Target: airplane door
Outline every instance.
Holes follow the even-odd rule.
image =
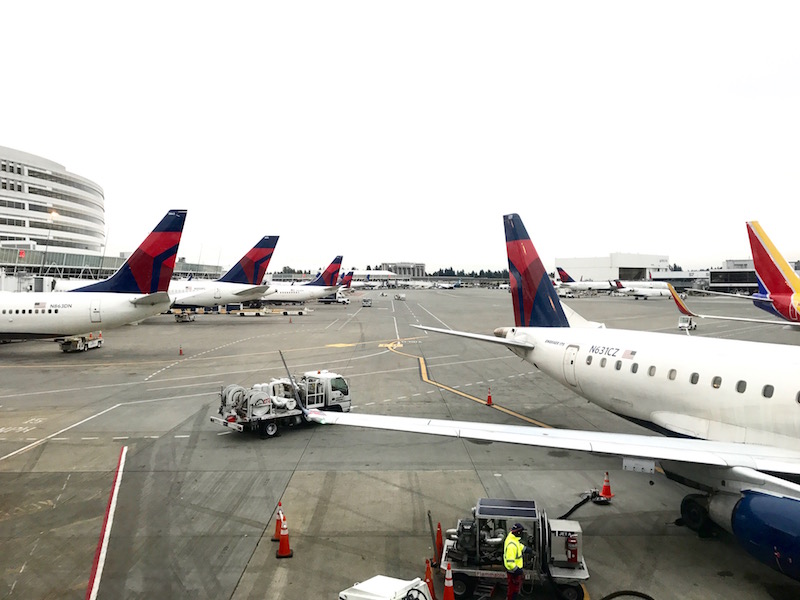
[[[214,298],[218,300],[219,299],[221,298],[221,292],[219,288],[216,288],[214,292]]]
[[[579,347],[577,346],[571,345],[566,348],[563,360],[563,371],[566,382],[572,386],[577,386],[577,382],[575,372],[575,363]]]
[[[90,319],[92,323],[100,323],[101,321],[100,298],[91,298],[90,313]]]

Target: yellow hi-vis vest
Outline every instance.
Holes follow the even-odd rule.
[[[525,547],[517,536],[509,532],[504,543],[504,566],[507,571],[513,571],[518,568],[523,569],[523,553]]]

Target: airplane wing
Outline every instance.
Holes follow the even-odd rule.
[[[500,442],[531,446],[545,447],[619,456],[688,463],[734,469],[752,483],[768,480],[775,485],[780,485],[787,493],[800,494],[800,485],[767,474],[800,475],[800,452],[768,446],[708,440],[588,431],[542,428],[527,426],[498,424],[333,412],[309,411],[309,419],[318,423],[361,427],[445,436],[485,442]]]
[[[722,296],[739,299],[751,301],[756,300],[751,296],[739,294],[734,294],[716,291],[697,289],[692,289],[693,293],[698,293],[710,295],[715,295]],[[763,302],[767,302],[771,303],[773,299],[763,298],[758,298],[759,301]]]
[[[723,320],[758,323],[787,326],[797,326],[797,324],[784,320],[780,321],[774,320],[738,317],[711,315],[698,314],[689,309],[685,302],[681,299],[672,285],[668,284],[671,295],[679,311],[685,315],[697,318],[705,318]],[[746,298],[741,296],[736,296],[739,298]],[[753,301],[752,297],[747,299]]]
[[[488,342],[500,344],[510,348],[516,348],[533,349],[535,345],[525,342],[510,340],[503,337],[499,337],[459,331],[448,329],[435,328],[426,326],[415,325],[411,325],[411,327],[427,331],[452,335],[459,337],[463,337]]]
[[[269,285],[261,285],[257,286],[253,286],[239,291],[234,294],[237,296],[241,296],[245,295],[249,296],[255,294],[259,294],[263,296],[271,294],[277,292],[277,290],[273,288]]]
[[[163,303],[168,304],[172,302],[168,293],[164,291],[161,291],[134,298],[130,300],[131,303],[138,306],[150,306]]]

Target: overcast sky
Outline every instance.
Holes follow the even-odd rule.
[[[449,267],[468,269],[507,269],[502,214],[519,212],[548,269],[556,257],[604,256],[612,252],[664,254],[685,268],[717,266],[725,259],[751,256],[744,222],[758,219],[787,259],[800,259],[796,208],[800,190],[800,4],[794,2],[436,2],[322,2],[14,2],[2,7],[0,144],[44,157],[104,187],[109,254],[133,249],[171,207],[189,209],[179,255],[189,260],[230,266],[263,235],[281,235],[269,271],[286,266],[314,270],[343,253],[345,268],[373,266],[383,261],[424,262],[429,271]]]

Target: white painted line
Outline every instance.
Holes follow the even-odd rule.
[[[82,437],[81,440],[86,441],[91,440],[95,440],[100,439],[97,437]]]
[[[181,434],[183,435],[176,435],[173,437],[178,438],[188,438],[191,436],[189,435],[185,435]]]
[[[227,435],[231,434],[233,432],[231,431],[225,431],[223,432],[217,433],[218,436]]]
[[[365,406],[370,406],[375,404],[375,402],[368,402],[370,403],[366,403]]]
[[[114,437],[112,438],[114,441],[121,440],[129,439],[129,436],[117,436],[119,437]]]
[[[113,488],[104,521],[100,542],[93,566],[92,573],[90,577],[90,587],[87,593],[87,600],[96,600],[107,552],[111,529],[112,525],[124,468],[126,454],[128,449],[125,445],[121,451]]]
[[[385,402],[389,402],[393,399],[386,399],[382,402],[387,403]]]

